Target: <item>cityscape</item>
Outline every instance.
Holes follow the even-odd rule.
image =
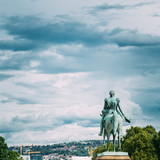
[[[88,140],[84,141],[72,142],[67,143],[63,143],[48,145],[33,145],[35,144],[29,145],[25,145],[13,146],[9,147],[10,150],[17,151],[23,159],[24,160],[91,160],[93,152],[96,148],[98,146],[102,144],[102,141],[100,140]]]

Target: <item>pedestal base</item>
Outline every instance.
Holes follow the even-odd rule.
[[[131,160],[129,157],[127,152],[105,152],[101,153],[97,155],[97,159],[95,160]]]

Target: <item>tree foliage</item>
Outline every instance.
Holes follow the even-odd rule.
[[[8,148],[7,144],[5,143],[5,139],[2,137],[0,137],[0,160],[21,160],[19,153],[15,151],[9,151]]]
[[[5,139],[2,137],[0,137],[0,160],[7,159],[8,155],[8,147],[6,143],[5,144]]]
[[[158,134],[154,135],[153,142],[155,146],[157,157],[158,155],[158,160],[160,160],[160,132],[159,130]]]
[[[158,155],[159,151],[158,153],[159,141],[158,143],[159,136],[154,127],[152,126],[148,126],[143,128],[139,127],[131,127],[130,129],[126,130],[126,134],[122,143],[122,150],[126,152],[128,152],[129,155],[132,160],[157,160],[159,159]]]

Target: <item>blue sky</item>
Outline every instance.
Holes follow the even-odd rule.
[[[109,96],[109,90],[114,89],[117,97],[121,99],[121,106],[125,114],[133,120],[131,124],[124,122],[124,131],[132,125],[143,127],[147,125],[152,125],[158,130],[160,130],[159,124],[160,118],[160,62],[160,2],[156,0],[151,1],[147,0],[136,0],[132,1],[114,0],[112,2],[103,0],[82,1],[74,0],[56,0],[52,1],[48,0],[14,0],[14,2],[9,0],[4,1],[0,0],[0,109],[1,113],[0,120],[0,135],[5,137],[6,141],[9,145],[32,144],[47,144],[79,140],[94,139],[103,139],[98,136],[101,110],[103,109],[103,104],[104,98]]]

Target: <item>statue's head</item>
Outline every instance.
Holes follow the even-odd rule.
[[[111,90],[109,93],[110,97],[113,97],[115,94],[114,90]]]

